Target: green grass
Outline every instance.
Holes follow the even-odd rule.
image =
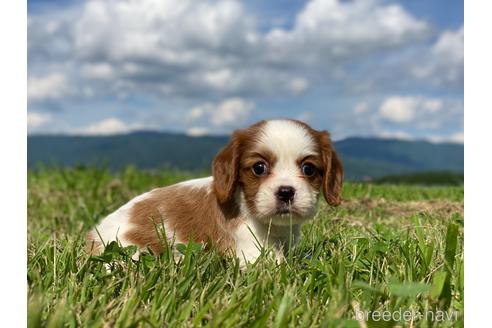
[[[132,248],[122,249],[113,244],[101,257],[91,258],[82,251],[85,232],[103,217],[134,196],[153,187],[166,185],[189,178],[189,174],[175,172],[149,173],[128,169],[116,174],[90,169],[69,170],[40,169],[28,172],[28,327],[102,327],[137,327],[192,326],[235,327],[240,326],[267,327],[362,327],[411,326],[410,322],[378,321],[360,322],[356,320],[355,311],[417,311],[424,314],[441,310],[456,314],[452,321],[432,321],[429,316],[414,320],[413,327],[450,327],[463,326],[464,291],[463,282],[463,187],[431,187],[379,185],[346,183],[344,189],[344,203],[334,210],[323,205],[314,220],[304,226],[301,242],[282,264],[278,265],[268,257],[262,257],[245,271],[241,272],[236,259],[222,258],[212,251],[206,253],[194,244],[182,246],[185,257],[177,264],[169,251],[157,257],[146,255],[139,261],[131,261]],[[113,269],[108,273],[104,263],[112,263]]]

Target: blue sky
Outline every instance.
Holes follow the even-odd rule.
[[[177,131],[193,135],[226,133],[262,119],[285,117],[302,119],[319,129],[329,129],[335,140],[356,135],[463,142],[463,1],[413,0],[401,1],[379,0],[295,0],[261,1],[148,0],[64,1],[29,0],[28,5],[28,132],[33,133],[109,134],[143,129]]]

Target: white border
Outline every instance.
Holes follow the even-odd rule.
[[[0,38],[2,45],[0,60],[0,70],[1,112],[3,116],[0,122],[2,163],[0,173],[1,188],[0,195],[2,210],[1,218],[3,226],[0,242],[2,257],[1,279],[2,283],[1,308],[2,314],[0,322],[2,327],[21,327],[27,325],[27,216],[26,209],[27,199],[26,190],[27,186],[26,171],[26,150],[27,72],[27,5],[25,1],[2,1],[0,5]]]
[[[490,1],[473,1],[467,0],[465,5],[465,140],[465,246],[465,323],[470,327],[480,327],[490,322],[490,308],[491,286],[490,277],[492,218],[490,207],[492,203],[491,159],[492,107],[492,84],[490,80],[491,76],[492,46],[489,40],[492,27],[491,20],[492,6]]]

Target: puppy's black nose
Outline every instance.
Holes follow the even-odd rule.
[[[295,190],[293,187],[289,186],[280,186],[278,190],[276,195],[279,200],[286,203],[291,202],[292,202],[293,199],[295,194]]]

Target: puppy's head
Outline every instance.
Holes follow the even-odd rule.
[[[273,120],[271,121],[262,121],[246,129],[235,131],[227,145],[218,153],[213,162],[214,191],[220,203],[235,201],[253,217],[265,223],[271,222],[276,225],[299,224],[309,219],[316,213],[319,190],[323,189],[324,197],[329,204],[335,206],[340,203],[343,177],[342,165],[332,146],[328,132],[324,131],[316,131],[303,122],[292,120]]]

